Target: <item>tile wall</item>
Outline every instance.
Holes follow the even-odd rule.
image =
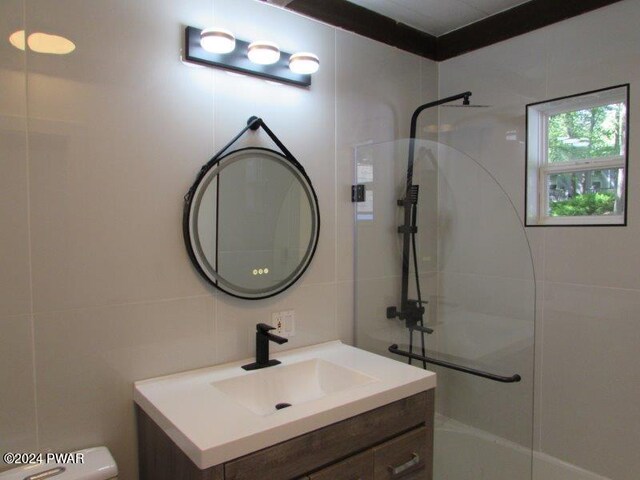
[[[629,226],[619,228],[527,228],[527,235],[532,247],[537,287],[535,417],[534,446],[539,451],[612,479],[629,480],[637,478],[640,465],[637,448],[640,443],[640,377],[637,346],[640,339],[640,257],[638,253],[640,230],[640,180],[638,135],[640,112],[636,96],[640,88],[640,32],[637,27],[640,3],[634,0],[626,0],[604,8],[439,64],[440,97],[466,90],[473,91],[472,102],[493,105],[488,109],[441,109],[440,123],[453,125],[453,131],[441,134],[441,141],[475,158],[495,176],[513,200],[521,218],[524,206],[524,172],[525,104],[623,83],[631,83],[629,195]]]
[[[291,348],[336,339],[353,340],[353,209],[350,199],[354,144],[406,136],[411,109],[424,97],[438,95],[435,63],[253,0],[138,0],[5,0],[0,5],[0,311],[0,451],[67,450],[105,443],[113,452],[124,480],[136,479],[136,449],[131,383],[136,380],[252,356],[255,322],[269,322],[273,311],[296,309],[298,334],[284,347]],[[278,297],[257,302],[237,300],[209,288],[194,271],[185,252],[181,233],[182,199],[200,167],[253,115],[261,116],[305,166],[319,195],[322,226],[316,258],[299,283]],[[205,26],[215,22],[231,29],[241,38],[269,37],[286,51],[311,50],[321,57],[321,68],[308,91],[181,63],[180,52],[184,25]],[[16,50],[6,39],[20,29],[60,34],[74,41],[77,50],[63,57]],[[254,145],[270,145],[260,134],[251,141]]]

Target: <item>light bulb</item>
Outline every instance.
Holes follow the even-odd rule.
[[[219,28],[209,28],[202,31],[200,42],[203,49],[211,53],[224,54],[232,52],[235,48],[236,40],[234,35],[230,31]]]
[[[319,58],[315,54],[307,52],[300,52],[292,54],[289,60],[289,67],[292,72],[299,74],[312,74],[318,71],[319,67]]]
[[[280,58],[280,51],[278,47],[275,43],[266,41],[257,41],[250,44],[248,48],[248,57],[251,62],[262,65],[268,65],[276,63]]]

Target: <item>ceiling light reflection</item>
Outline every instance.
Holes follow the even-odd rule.
[[[25,50],[25,32],[24,30],[20,30],[11,34],[9,38],[9,41],[11,45],[20,50]]]
[[[63,55],[68,54],[74,51],[76,46],[72,41],[64,37],[57,35],[49,34],[41,32],[35,32],[28,36],[26,43],[33,52],[47,54]],[[21,50],[25,51],[25,30],[19,30],[10,35],[9,40],[10,44]]]

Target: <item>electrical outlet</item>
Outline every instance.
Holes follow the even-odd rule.
[[[284,328],[283,313],[285,312],[273,312],[272,315],[272,319],[271,326],[275,327],[275,333],[278,335],[283,336]]]
[[[271,325],[275,328],[274,334],[287,338],[295,335],[295,310],[286,310],[288,311],[272,312],[272,321]]]

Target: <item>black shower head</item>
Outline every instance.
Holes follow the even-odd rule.
[[[488,108],[492,106],[493,105],[475,105],[477,104],[472,105],[469,103],[464,103],[460,105],[456,104],[446,105],[442,105],[442,107],[447,108]]]
[[[441,105],[444,107],[451,108],[460,108],[464,107],[479,108],[486,108],[491,106],[489,105],[471,105],[470,100],[471,92],[466,92],[463,97],[463,101],[462,104],[445,104]]]

